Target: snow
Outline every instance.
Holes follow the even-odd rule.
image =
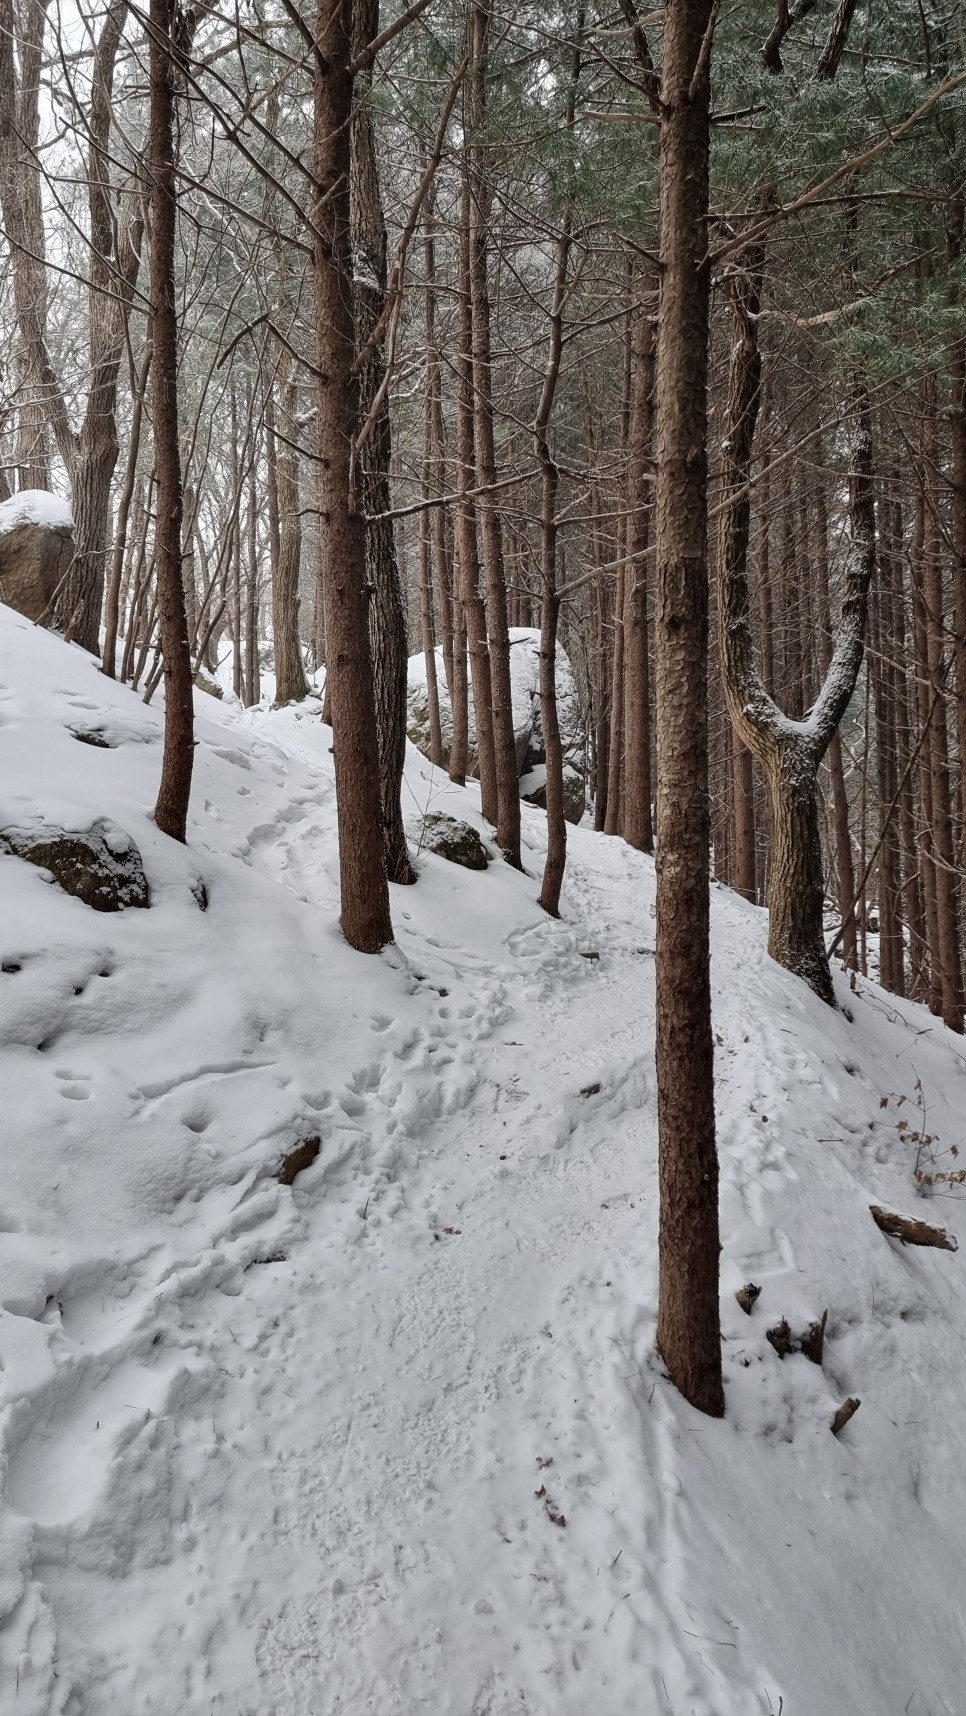
[[[931,1165],[954,1170],[966,1109],[963,1046],[923,1010],[836,975],[838,1014],[766,959],[764,914],[718,888],[713,908],[726,1420],[702,1419],[670,1388],[654,1351],[657,1276],[653,863],[616,840],[571,829],[561,922],[538,910],[545,818],[522,806],[526,876],[498,863],[473,874],[423,852],[417,886],[391,890],[397,944],[378,959],[351,954],[339,935],[331,738],[314,699],[273,714],[198,697],[196,777],[187,849],[161,837],[150,818],[160,764],[160,716],[78,650],[0,608],[0,827],[39,816],[72,827],[106,816],[138,843],[151,885],[151,910],[97,915],[17,859],[0,855],[0,1475],[0,1711],[32,1716],[734,1716],[960,1716],[966,1638],[957,1594],[966,1576],[963,1254],[904,1249],[873,1226],[870,1203],[962,1228],[956,1195],[925,1197],[915,1178],[918,1132]],[[410,749],[406,810],[444,809],[482,829],[476,788],[457,789]],[[824,1364],[774,1353],[764,1333],[784,1315],[797,1335],[829,1308]],[[319,1158],[287,1188],[275,1176],[283,1154],[317,1135]],[[863,1405],[838,1439],[828,1426],[847,1394]],[[747,1280],[763,1287],[751,1318],[733,1296]],[[102,732],[109,748],[77,743],[79,725]]]
[[[73,530],[73,517],[70,503],[59,496],[45,490],[30,489],[22,491],[0,503],[0,536],[26,524],[33,524],[50,528]]]

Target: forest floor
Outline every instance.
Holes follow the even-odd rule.
[[[966,1112],[964,1048],[923,1010],[838,976],[835,1014],[765,958],[765,916],[718,887],[713,894],[726,1419],[705,1420],[673,1392],[654,1353],[657,1224],[652,863],[611,838],[572,830],[561,922],[537,908],[544,818],[524,805],[525,876],[497,861],[477,875],[422,853],[418,886],[391,891],[397,945],[376,959],[352,954],[337,932],[337,859],[330,737],[314,705],[248,713],[199,695],[194,806],[186,850],[164,839],[149,820],[160,767],[160,713],[102,677],[89,657],[0,608],[0,826],[36,812],[73,827],[107,815],[139,842],[152,888],[151,910],[98,915],[16,858],[0,856],[0,1708],[5,1716],[817,1716],[963,1716],[966,1649],[966,1299],[960,1255],[904,1248],[874,1227],[870,1203],[966,1230],[955,1188],[923,1198],[915,1163],[955,1172]],[[480,821],[476,789],[456,790],[410,751],[406,805]],[[776,1354],[765,1335],[784,1316],[797,1337],[828,1309],[824,1362]],[[318,1158],[287,1187],[277,1181],[280,1160],[304,1138],[320,1140]],[[862,1406],[839,1437],[830,1420],[848,1395]],[[733,1296],[749,1280],[763,1289],[750,1318]]]

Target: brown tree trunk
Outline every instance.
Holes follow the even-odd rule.
[[[608,648],[608,634],[610,621],[607,599],[607,586],[604,578],[599,575],[595,581],[596,609],[596,640],[594,686],[595,690],[594,815],[595,831],[604,832],[607,810],[610,721],[609,701],[610,667]]]
[[[63,390],[53,367],[47,341],[47,270],[40,167],[38,162],[39,94],[47,0],[36,0],[18,9],[7,0],[0,0],[0,207],[11,253],[17,334],[15,356],[18,390],[18,458],[21,486],[50,487],[48,433],[50,429],[71,482],[75,552],[54,601],[54,626],[97,655],[110,521],[110,490],[118,453],[116,408],[119,366],[125,347],[125,328],[139,265],[142,231],[138,197],[129,194],[121,206],[111,178],[114,68],[128,9],[127,0],[113,0],[106,10],[93,55],[90,97],[84,116],[87,133],[89,383],[83,420],[78,432],[73,431]]]
[[[446,492],[446,467],[440,362],[436,331],[436,305],[435,212],[432,188],[427,197],[424,219],[426,372],[426,405],[429,452],[424,454],[431,477],[430,486],[438,499]],[[453,688],[453,584],[450,548],[447,533],[447,510],[441,503],[432,508],[432,555],[435,562],[436,594],[445,678],[452,704]]]
[[[471,184],[469,245],[476,464],[477,479],[481,487],[492,487],[497,479],[493,421],[490,304],[488,276],[489,223],[492,203],[485,138],[489,15],[488,4],[475,4],[472,16],[473,49],[469,88],[474,139],[469,158]],[[513,716],[506,592],[501,522],[496,499],[484,495],[479,504],[486,589],[486,617],[488,641],[497,817],[497,841],[507,862],[520,870],[520,796]]]
[[[406,741],[408,670],[407,621],[390,510],[391,429],[385,380],[386,356],[383,339],[378,340],[361,369],[359,416],[367,431],[357,450],[359,495],[368,524],[365,537],[366,563],[370,593],[369,620],[387,869],[390,880],[400,885],[417,881],[407,848],[401,798]],[[351,126],[351,207],[356,349],[367,352],[387,302],[387,237],[380,190],[371,108],[371,71],[367,68],[356,77]],[[353,10],[352,37],[354,54],[360,55],[379,31],[379,0],[347,0]]]
[[[539,904],[550,916],[559,917],[559,901],[566,860],[566,827],[563,792],[563,757],[556,692],[556,645],[560,603],[557,587],[557,497],[560,473],[551,453],[548,431],[559,379],[563,346],[563,326],[573,225],[572,187],[568,187],[568,198],[562,217],[560,236],[557,243],[553,298],[550,315],[547,360],[534,426],[534,449],[541,476],[542,510],[541,565],[542,590],[540,648],[540,710],[546,757],[547,852]],[[574,43],[565,117],[565,131],[572,134],[580,73],[585,14],[580,0],[574,30]]]
[[[753,754],[735,734],[732,762],[735,824],[735,848],[732,885],[739,894],[752,903],[757,903],[757,836],[756,831]]]
[[[430,734],[430,759],[435,766],[443,768],[445,761],[441,725],[432,594],[431,541],[430,509],[425,506],[419,517],[419,539],[418,556],[421,633],[426,679]],[[432,443],[431,414],[427,395],[425,410],[424,442],[420,489],[423,501],[428,501],[430,486],[429,473]]]
[[[854,906],[855,874],[849,819],[849,808],[840,735],[836,732],[829,743],[828,758],[831,779],[838,904],[843,926],[842,955],[846,967],[856,970],[858,957],[856,922]],[[816,495],[818,509],[816,562],[818,576],[820,652],[823,678],[831,666],[833,648],[828,559],[828,525],[824,495],[819,488]]]
[[[299,458],[296,446],[297,385],[290,362],[283,358],[280,394],[280,441],[272,434],[278,498],[278,535],[277,558],[273,583],[273,628],[276,678],[275,707],[304,700],[309,689],[303,661],[299,625],[302,534],[300,507]]]
[[[660,1248],[658,1346],[674,1383],[694,1406],[712,1415],[724,1414],[718,1293],[719,1238],[709,960],[709,838],[707,698],[708,626],[707,499],[707,382],[710,272],[707,244],[710,79],[702,50],[712,17],[712,0],[696,0],[666,10],[660,147],[661,283],[658,336],[655,650],[659,719],[657,753],[657,841],[656,1056],[659,1124]]]
[[[144,400],[151,364],[152,348],[149,336],[133,404],[124,482],[118,505],[111,573],[107,595],[105,622],[105,642],[102,657],[102,671],[110,678],[116,678],[116,659],[118,632],[123,633],[124,599],[125,595],[124,580],[125,568],[129,570],[128,547],[128,523],[132,501],[136,493],[137,473]]]
[[[460,593],[472,683],[482,815],[495,826],[498,812],[492,709],[491,681],[485,610],[481,594],[476,509],[470,493],[476,484],[470,247],[471,194],[468,170],[464,165],[459,243],[459,334],[457,380],[457,445],[461,494],[457,520],[457,551]]]
[[[358,380],[354,371],[355,343],[349,197],[350,123],[353,100],[351,61],[351,0],[319,0],[314,67],[314,176],[312,206],[320,492],[320,560],[323,567],[324,640],[331,709],[339,838],[341,921],[346,940],[360,952],[376,952],[392,939],[384,842],[379,757],[367,610],[365,525],[352,471],[351,450],[360,427]]]
[[[10,253],[16,328],[13,369],[16,410],[15,456],[19,489],[50,489],[49,422],[49,360],[46,349],[47,287],[41,181],[36,158],[40,129],[40,90],[48,0],[16,7],[13,0],[0,0],[0,212]]]
[[[182,493],[178,422],[178,330],[175,291],[175,253],[177,216],[174,133],[174,71],[172,45],[176,0],[150,0],[149,57],[150,93],[148,156],[151,178],[151,314],[154,353],[152,378],[157,502],[155,537],[160,635],[165,687],[164,750],[155,821],[163,833],[185,842],[194,750],[192,674],[182,571]]]
[[[935,377],[931,374],[923,384],[923,479],[925,486],[925,531],[922,560],[926,661],[933,710],[929,731],[929,767],[931,786],[930,858],[934,867],[937,929],[935,959],[938,967],[941,1015],[948,1029],[962,1034],[964,1026],[963,972],[959,939],[959,917],[945,692],[947,676],[939,505],[936,490],[937,458]]]
[[[623,612],[624,730],[623,837],[630,846],[650,854],[654,847],[651,802],[651,756],[647,554],[649,542],[652,489],[651,478],[654,377],[654,326],[651,316],[644,309],[638,313],[634,359],[634,392],[630,439],[627,550]]]
[[[850,541],[839,635],[820,692],[806,719],[795,721],[783,714],[764,686],[753,657],[747,572],[748,480],[760,394],[761,363],[757,337],[761,259],[751,257],[746,273],[728,283],[735,323],[727,429],[722,450],[722,510],[718,550],[718,638],[723,680],[733,724],[766,769],[771,790],[772,834],[769,858],[769,953],[779,963],[808,982],[821,999],[834,1006],[834,991],[822,923],[824,888],[818,809],[818,768],[854,690],[862,659],[869,588],[874,568],[876,535],[868,399],[863,387],[856,387],[849,503]]]
[[[611,719],[608,749],[609,753],[604,831],[609,836],[619,835],[622,827],[622,787],[624,740],[623,728],[625,707],[624,686],[624,665],[625,661],[623,616],[626,592],[625,568],[622,563],[617,572],[614,601],[610,699]]]
[[[244,699],[247,707],[253,707],[260,699],[260,675],[258,653],[259,604],[259,576],[257,542],[257,512],[255,466],[253,458],[248,475],[247,558],[246,597]]]

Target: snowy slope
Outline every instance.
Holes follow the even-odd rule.
[[[537,909],[543,816],[523,806],[527,877],[496,863],[479,876],[423,853],[418,886],[392,891],[398,945],[377,960],[352,955],[338,936],[330,737],[314,706],[250,714],[199,696],[196,792],[187,851],[163,839],[149,820],[160,762],[159,714],[101,676],[88,656],[0,611],[0,825],[38,811],[67,823],[109,815],[139,842],[153,892],[152,910],[99,916],[18,860],[0,855],[0,1472],[0,1712],[25,1716],[765,1716],[962,1716],[966,1555],[966,1315],[960,1255],[903,1249],[873,1227],[870,1202],[966,1228],[955,1193],[924,1202],[914,1181],[919,1094],[927,1106],[928,1154],[954,1171],[966,1113],[964,1051],[930,1016],[860,981],[836,1016],[765,959],[763,914],[716,889],[714,931],[723,1231],[722,1290],[728,1418],[716,1424],[692,1412],[666,1383],[653,1349],[656,1285],[652,864],[614,840],[573,830],[561,923]],[[478,818],[473,788],[457,792],[410,751],[406,804]],[[824,1365],[775,1354],[764,1334],[783,1314],[798,1333],[829,1307]],[[283,1153],[313,1135],[321,1154],[289,1189],[275,1177]],[[847,1394],[863,1405],[839,1439],[828,1424]],[[749,1279],[763,1287],[751,1319],[732,1296]],[[98,727],[111,748],[79,744],[70,728]]]

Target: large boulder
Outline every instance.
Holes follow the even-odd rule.
[[[0,599],[35,622],[45,623],[49,620],[53,599],[73,557],[74,549],[72,512],[67,502],[44,490],[25,490],[0,504]]]
[[[111,821],[102,817],[85,830],[70,830],[40,821],[0,828],[0,851],[21,858],[49,872],[57,886],[95,910],[112,913],[127,907],[147,908],[150,904],[149,886],[138,847],[131,836]]]
[[[414,832],[417,849],[429,850],[453,863],[472,870],[482,871],[488,867],[491,855],[479,834],[471,825],[444,813],[431,813],[422,817]]]
[[[544,806],[539,790],[545,775],[546,755],[540,711],[539,674],[540,631],[532,628],[511,628],[510,637],[511,694],[518,772],[521,778],[521,795],[530,802]],[[575,679],[567,654],[558,646],[556,657],[556,682],[558,717],[564,750],[565,812],[569,821],[579,823],[586,804],[586,731]],[[411,741],[426,757],[430,755],[429,709],[425,657],[422,652],[409,658],[407,731]],[[435,651],[444,757],[447,762],[452,735],[452,714],[447,690],[441,649]],[[474,706],[469,686],[469,775],[475,776],[478,768]]]

